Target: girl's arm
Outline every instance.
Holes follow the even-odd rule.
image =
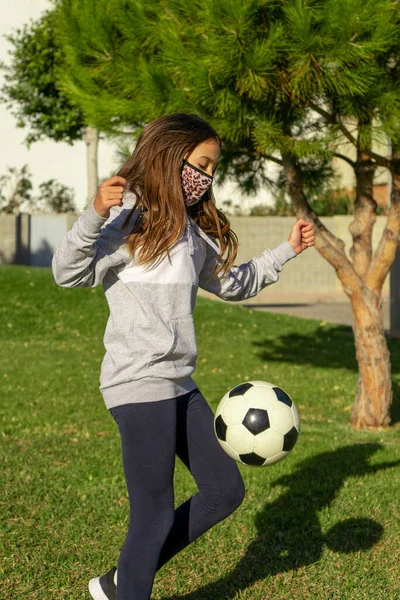
[[[86,212],[77,219],[71,229],[64,236],[52,259],[52,270],[55,281],[59,286],[68,288],[79,287],[94,287],[100,284],[109,268],[124,261],[124,255],[118,251],[123,241],[121,228],[128,211],[132,206],[126,207],[127,203],[124,199],[125,206],[112,206],[109,217],[102,217],[96,213],[92,202]]]
[[[211,276],[217,261],[218,252],[206,242],[207,249],[206,259],[199,278],[199,286],[203,289],[212,293],[225,300],[238,301],[256,296],[263,288],[278,281],[280,272],[286,262],[297,255],[293,247],[289,242],[285,241],[273,250],[267,249],[260,256],[238,266],[233,266],[227,274]]]

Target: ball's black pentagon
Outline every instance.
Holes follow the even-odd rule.
[[[244,395],[246,391],[252,387],[253,387],[253,384],[249,383],[245,383],[237,386],[232,389],[229,394],[229,397],[239,396],[240,395]]]
[[[248,410],[242,423],[254,436],[266,430],[270,427],[270,423],[268,413],[265,409],[257,409],[253,408]]]
[[[273,389],[279,401],[285,404],[290,407],[292,406],[292,401],[291,399],[281,388],[277,387],[273,387]]]
[[[215,428],[217,436],[220,440],[225,441],[226,441],[226,438],[227,426],[223,420],[221,415],[217,415],[219,416],[215,419]]]
[[[284,451],[288,452],[292,450],[295,445],[298,438],[299,434],[298,430],[293,426],[291,430],[287,433],[284,436],[283,451]]]
[[[260,466],[265,462],[265,458],[260,457],[260,456],[253,452],[252,453],[242,454],[239,455],[241,461],[245,464],[251,466]]]

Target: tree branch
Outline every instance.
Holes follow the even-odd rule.
[[[333,153],[334,156],[341,159],[345,161],[354,169],[356,164],[355,162],[348,157],[339,153],[335,153],[337,152]]]
[[[316,232],[315,248],[334,268],[347,296],[351,297],[355,290],[362,286],[362,280],[356,272],[353,265],[346,255],[344,241],[338,238],[330,231],[327,228],[313,211],[304,196],[305,211],[299,215],[307,220],[312,220],[315,226]]]
[[[391,160],[381,156],[377,154],[371,150],[367,150],[366,152],[365,150],[365,154],[375,161],[377,165],[384,167],[391,171],[392,169],[392,165]]]
[[[400,152],[397,159],[394,152],[394,169],[392,186],[391,203],[386,224],[378,247],[375,253],[369,269],[365,276],[366,283],[370,288],[380,292],[395,258],[400,239]]]
[[[355,271],[354,266],[348,258],[345,252],[345,246],[344,242],[329,231],[319,218],[312,210],[304,193],[301,178],[301,169],[297,163],[296,158],[289,154],[283,154],[282,157],[289,191],[297,217],[313,222],[315,226],[315,248],[334,268],[343,286],[345,292],[349,297],[362,285],[362,281]]]
[[[271,155],[261,154],[259,156],[267,160],[269,160],[278,164],[281,166],[283,166],[283,161]]]
[[[337,120],[335,116],[330,113],[314,103],[310,103],[310,108],[325,118],[328,123],[337,125],[344,135],[352,145],[356,147],[357,143],[356,139],[347,129],[342,122]]]
[[[326,122],[330,124],[334,124],[338,126],[340,130],[350,143],[355,147],[357,147],[357,139],[352,135],[341,121],[337,120],[335,116],[313,103],[310,103],[310,108],[325,118]],[[390,159],[388,159],[374,152],[370,149],[363,149],[363,152],[369,157],[374,160],[378,165],[386,168],[391,170],[392,166]]]
[[[348,227],[353,239],[353,244],[350,250],[349,254],[352,260],[355,270],[360,277],[364,277],[370,266],[372,258],[372,236],[374,225],[376,221],[376,210],[377,204],[373,197],[373,185],[374,175],[377,167],[374,162],[358,149],[357,152],[357,160],[355,164],[356,186],[356,196],[354,204],[354,218]]]
[[[365,279],[367,286],[375,291],[380,292],[384,282],[389,272],[395,258],[400,239],[400,212],[399,207],[394,207],[392,203],[387,222],[385,227],[378,247],[372,260],[370,268],[366,274]]]

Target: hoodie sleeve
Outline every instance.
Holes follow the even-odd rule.
[[[254,257],[248,262],[231,268],[229,272],[224,275],[211,275],[217,262],[218,252],[214,247],[206,242],[206,258],[199,279],[199,286],[203,289],[212,293],[225,300],[234,301],[239,301],[256,296],[263,288],[278,281],[280,272],[287,261],[297,256],[291,244],[285,241],[272,250],[266,249],[259,258]]]
[[[122,243],[122,223],[128,212],[124,202],[122,207],[118,206],[111,207],[109,217],[104,218],[97,214],[92,202],[87,211],[76,220],[71,229],[65,234],[52,258],[52,270],[55,282],[60,286],[68,288],[79,287],[94,287],[100,284],[109,268],[123,261],[123,255],[118,251]]]

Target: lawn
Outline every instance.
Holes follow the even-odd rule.
[[[168,562],[156,575],[152,600],[393,600],[400,599],[400,340],[389,339],[394,386],[393,427],[375,432],[353,430],[348,424],[358,378],[354,342],[351,327],[252,310],[229,303],[213,302],[199,297],[195,315],[200,353],[195,378],[214,411],[225,392],[236,384],[251,379],[271,381],[288,391],[300,409],[302,430],[293,454],[277,465],[265,468],[239,466],[246,486],[245,500],[233,514]],[[88,599],[87,580],[116,565],[129,520],[129,506],[122,467],[118,429],[98,391],[100,366],[104,351],[102,339],[109,310],[101,286],[93,289],[62,289],[55,284],[50,269],[11,265],[0,267],[1,353],[1,425],[2,459],[0,597],[12,600]],[[177,458],[175,478],[176,506],[196,491],[195,481]]]

